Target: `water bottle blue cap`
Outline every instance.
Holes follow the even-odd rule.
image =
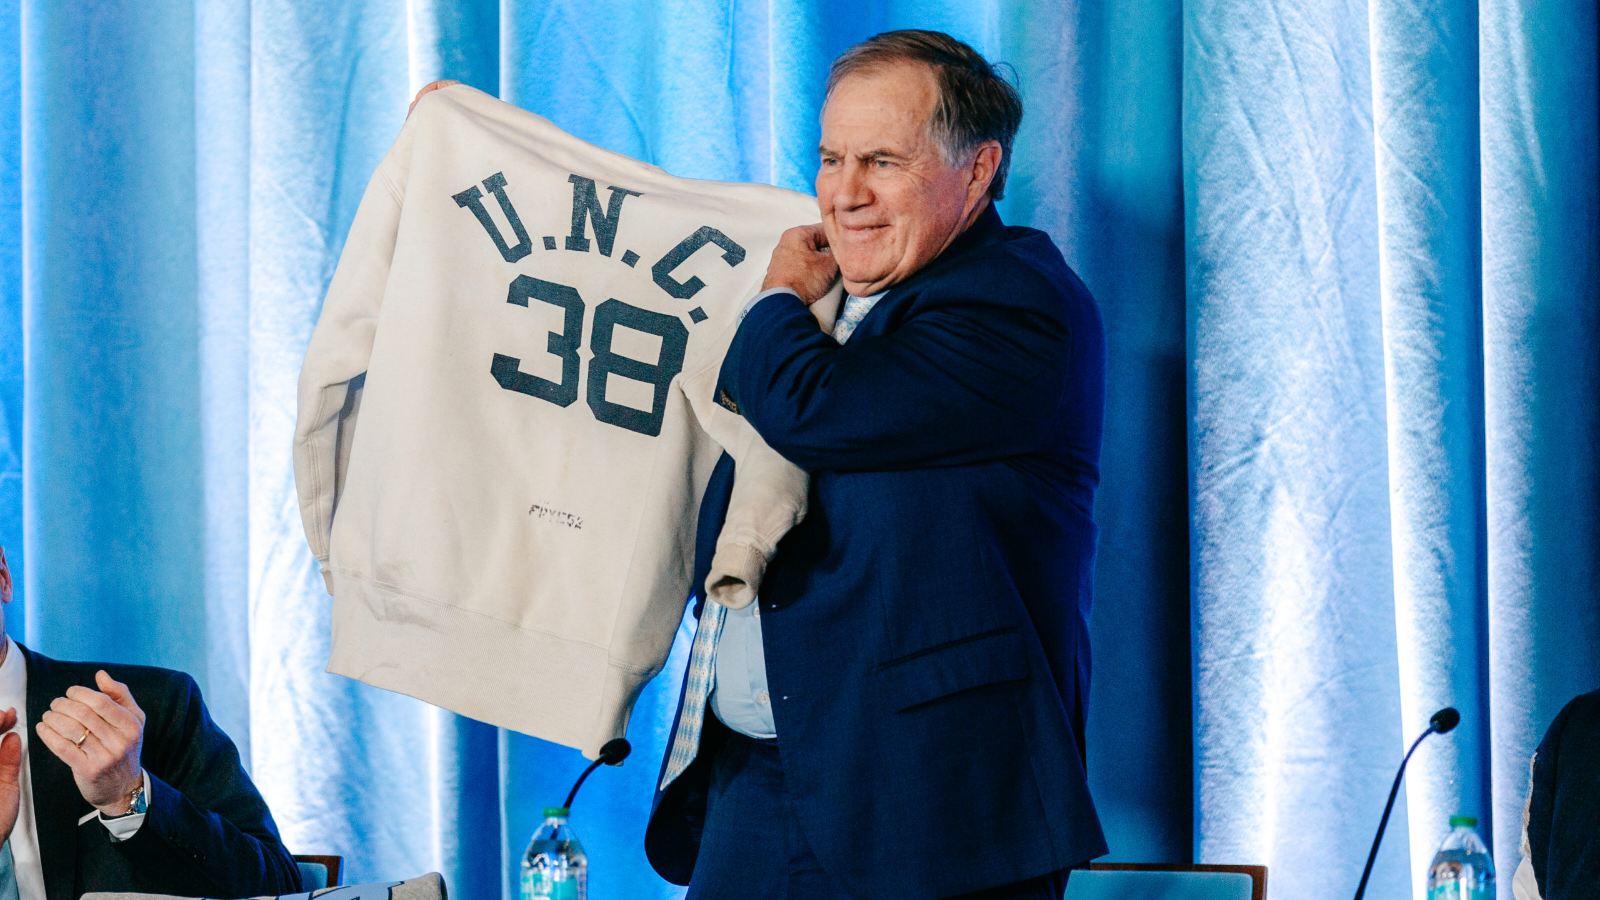
[[[1478,823],[1477,817],[1456,815],[1450,817],[1449,824],[1451,828],[1464,827],[1475,828]]]
[[[558,817],[565,818],[569,816],[569,808],[565,807],[546,807],[544,810],[544,818]]]

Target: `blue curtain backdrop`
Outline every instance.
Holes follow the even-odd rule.
[[[500,897],[542,806],[558,801],[583,762],[576,754],[325,674],[328,604],[300,533],[289,455],[298,364],[361,191],[420,84],[455,77],[550,118],[578,136],[684,175],[810,187],[825,65],[843,47],[885,28],[946,29],[1014,67],[1028,105],[1003,215],[1050,231],[1102,303],[1110,355],[1090,744],[1091,776],[1116,859],[1268,863],[1275,897],[1335,898],[1351,893],[1396,760],[1436,707],[1459,706],[1464,725],[1418,752],[1376,873],[1372,896],[1420,895],[1426,862],[1453,812],[1476,813],[1494,846],[1508,898],[1530,750],[1565,698],[1600,684],[1600,112],[1599,25],[1593,0],[1387,0],[863,3],[833,0],[67,3],[0,0],[0,537],[20,578],[8,630],[49,655],[167,664],[196,674],[218,719],[240,744],[293,850],[344,854],[355,881],[441,870],[459,898]],[[676,897],[647,868],[639,844],[684,652],[683,632],[672,665],[646,692],[633,722],[634,759],[593,779],[573,819],[592,857],[596,898]]]

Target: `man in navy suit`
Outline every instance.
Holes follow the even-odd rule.
[[[220,897],[286,893],[301,890],[297,866],[282,843],[268,809],[241,766],[235,746],[209,717],[193,679],[182,673],[159,668],[56,661],[22,647],[5,635],[3,607],[11,601],[11,578],[0,547],[0,735],[0,896],[28,900],[71,900],[88,891],[140,891]]]
[[[746,417],[769,444],[812,475],[808,516],[780,543],[755,604],[742,611],[703,604],[689,676],[645,843],[653,866],[696,898],[805,897],[911,898],[957,896],[1060,899],[1069,869],[1106,851],[1084,769],[1084,714],[1090,666],[1086,624],[1096,532],[1092,517],[1103,411],[1104,349],[1099,314],[1086,289],[1042,231],[1004,226],[996,210],[1022,109],[1019,95],[972,48],[936,31],[882,34],[842,54],[829,73],[816,185],[823,222],[789,231],[771,257],[764,291],[747,311],[722,368],[717,400]],[[702,504],[697,569],[702,580],[731,485],[732,462],[723,457]],[[833,334],[820,332],[806,309],[840,276],[848,295]]]

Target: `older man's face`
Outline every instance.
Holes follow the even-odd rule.
[[[820,161],[816,187],[824,230],[847,291],[858,296],[877,293],[910,276],[940,254],[969,223],[984,200],[988,177],[975,185],[972,165],[947,164],[927,132],[937,95],[935,76],[927,66],[907,61],[847,76],[836,84],[823,109]]]

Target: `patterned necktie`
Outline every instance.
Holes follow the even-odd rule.
[[[725,620],[726,608],[707,600],[703,605],[691,651],[684,699],[668,760],[659,786],[663,790],[691,764],[697,754],[707,704],[715,683],[715,650]],[[866,297],[847,296],[832,331],[833,338],[842,344],[849,339],[865,316],[884,294]]]
[[[716,644],[725,619],[726,608],[707,599],[703,604],[695,637],[692,645],[684,699],[668,761],[660,783],[660,789],[664,789],[691,764],[697,753],[707,703],[714,683],[715,669],[714,665]]]
[[[832,336],[841,344],[846,343],[862,320],[884,294],[880,293],[866,297],[857,297],[846,295],[841,311],[832,330]]]
[[[17,885],[13,853],[8,839],[0,847],[0,900],[19,900],[19,890]]]

